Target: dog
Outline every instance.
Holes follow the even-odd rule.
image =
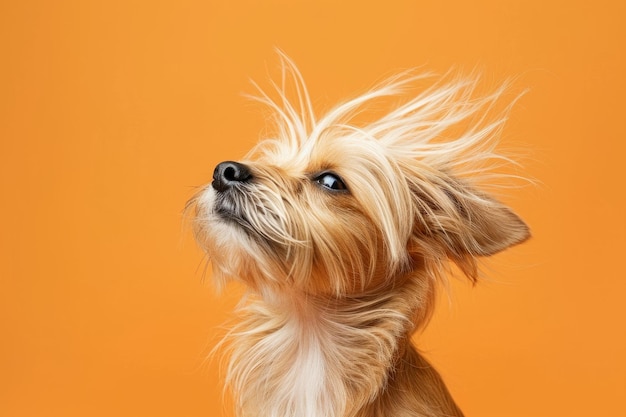
[[[478,260],[524,241],[529,237],[529,227],[509,208],[475,186],[475,176],[486,170],[485,162],[505,159],[493,151],[509,110],[495,110],[505,87],[483,96],[476,94],[476,77],[447,76],[398,103],[413,87],[431,77],[409,72],[398,75],[317,117],[300,72],[289,58],[282,56],[282,84],[273,83],[276,98],[260,90],[256,98],[270,108],[275,130],[240,161],[225,161],[215,166],[212,182],[191,199],[195,237],[209,258],[218,288],[232,280],[244,283],[248,291],[239,309],[240,321],[227,335],[229,360],[227,376],[239,417],[368,417],[463,416],[437,372],[412,344],[411,335],[425,326],[432,313],[437,292],[453,264],[472,281],[479,280]]]

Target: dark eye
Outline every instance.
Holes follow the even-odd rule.
[[[325,172],[320,175],[313,180],[319,184],[323,187],[335,191],[339,191],[348,190],[342,179],[338,175],[329,172]]]

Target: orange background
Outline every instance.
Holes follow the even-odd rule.
[[[444,303],[419,343],[441,372],[467,416],[626,416],[626,276],[624,272],[625,200],[625,3],[621,1],[518,1],[428,2],[391,0],[384,2],[342,1],[39,1],[2,1],[0,15],[0,416],[151,416],[230,416],[230,406],[221,400],[218,363],[203,363],[234,303],[234,296],[217,297],[202,275],[202,256],[181,221],[182,208],[197,186],[207,182],[216,162],[240,157],[255,141],[265,125],[260,109],[239,94],[253,91],[249,77],[264,85],[278,62],[273,47],[280,47],[296,61],[307,80],[316,104],[323,108],[364,89],[383,76],[408,67],[420,67],[442,73],[450,68],[481,69],[490,84],[515,76],[515,88],[530,90],[514,109],[504,137],[533,151],[524,172],[542,183],[513,191],[507,200],[532,227],[534,239],[492,261],[494,279],[473,289],[463,281],[455,282],[451,305]]]

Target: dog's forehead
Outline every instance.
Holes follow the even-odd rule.
[[[291,172],[295,174],[310,173],[326,170],[350,171],[355,169],[361,170],[367,167],[375,170],[379,167],[390,165],[389,155],[384,146],[377,141],[354,134],[343,134],[336,132],[326,134],[322,136],[310,136],[302,140],[270,140],[261,142],[258,147],[259,154],[258,163],[279,168],[286,172]]]

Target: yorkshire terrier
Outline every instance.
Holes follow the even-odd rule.
[[[425,82],[425,76],[406,73],[393,78],[317,117],[299,71],[288,58],[283,57],[283,84],[274,84],[276,100],[261,91],[257,98],[271,108],[275,129],[273,137],[263,140],[240,162],[226,161],[215,166],[212,182],[189,202],[195,208],[194,227],[197,239],[213,265],[213,276],[219,285],[233,279],[247,285],[248,293],[240,306],[241,320],[227,337],[230,357],[227,375],[239,417],[370,417],[463,416],[438,373],[412,345],[411,335],[426,324],[433,310],[436,292],[453,263],[472,281],[478,280],[478,258],[494,254],[529,238],[529,227],[507,207],[476,187],[476,176],[484,172],[485,161],[504,160],[493,151],[508,110],[496,110],[503,89],[481,96],[476,91],[476,79],[447,76],[401,102],[413,85]]]

